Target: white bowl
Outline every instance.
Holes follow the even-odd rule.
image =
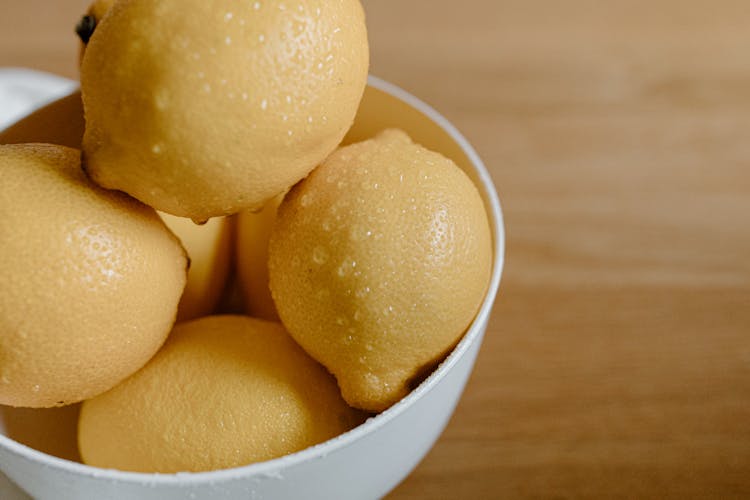
[[[494,261],[490,285],[480,310],[464,337],[443,363],[411,393],[395,405],[356,428],[327,442],[281,458],[237,468],[199,473],[155,474],[135,473],[101,469],[55,457],[28,447],[0,434],[0,471],[38,500],[69,498],[82,499],[132,499],[145,500],[258,498],[263,499],[374,499],[384,496],[408,475],[434,444],[450,418],[463,390],[481,344],[499,285],[504,256],[504,230],[500,205],[492,180],[475,151],[466,140],[447,120],[426,104],[396,86],[371,76],[368,87],[355,123],[345,142],[352,142],[366,138],[387,127],[401,127],[418,143],[452,158],[472,179],[484,200],[493,236]],[[0,494],[4,483],[0,476]]]

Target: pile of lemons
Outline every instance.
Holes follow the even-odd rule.
[[[415,143],[400,130],[387,130],[361,143],[339,146],[355,117],[366,83],[369,59],[364,13],[358,0],[246,1],[97,0],[77,28],[82,39],[81,88],[85,125],[80,149],[36,142],[0,146],[0,166],[4,174],[0,195],[0,405],[41,409],[83,402],[78,423],[78,445],[83,462],[96,466],[146,472],[202,471],[237,466],[282,456],[339,435],[397,402],[454,347],[476,314],[488,286],[491,263],[490,230],[482,201],[472,181],[450,160]],[[233,314],[216,314],[226,306],[233,275],[242,293]]]

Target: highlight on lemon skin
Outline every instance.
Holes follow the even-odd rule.
[[[79,421],[79,447],[84,464],[130,471],[166,473],[223,469],[276,458],[328,440],[360,424],[366,415],[348,406],[341,397],[334,378],[295,343],[280,324],[241,316],[211,316],[177,324],[164,347],[143,369],[107,393],[83,403]]]
[[[279,0],[258,2],[162,0],[131,0],[114,3],[95,28],[87,43],[80,71],[82,97],[87,119],[83,140],[84,162],[91,178],[103,187],[121,190],[163,212],[200,221],[249,209],[256,209],[301,179],[338,146],[353,121],[366,84],[369,55],[364,13],[359,0],[300,0],[292,10]]]
[[[36,408],[66,405],[95,396],[109,389],[143,366],[163,343],[174,322],[179,299],[185,285],[187,260],[180,243],[164,225],[153,209],[122,193],[105,190],[91,183],[81,171],[79,150],[46,144],[0,145],[0,166],[4,174],[0,190],[0,246],[4,255],[0,262],[0,404]]]
[[[370,411],[383,411],[408,393],[412,382],[440,360],[453,348],[474,318],[489,283],[492,256],[490,230],[482,199],[470,179],[451,160],[415,144],[400,130],[388,130],[369,140],[340,148],[287,194],[279,208],[269,246],[270,289],[282,322],[302,347],[334,374],[348,404]]]

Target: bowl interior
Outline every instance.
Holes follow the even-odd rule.
[[[316,446],[275,460],[222,471],[172,474],[147,474],[98,469],[80,464],[75,446],[75,428],[78,405],[65,409],[39,410],[0,408],[0,446],[29,461],[75,473],[106,479],[147,483],[214,481],[228,474],[237,475],[267,474],[304,460],[323,457],[338,447],[352,445],[360,438],[395,418],[435,384],[473,342],[481,341],[482,330],[477,325],[487,321],[498,289],[504,254],[504,232],[500,207],[492,181],[477,154],[459,132],[444,118],[424,103],[392,84],[371,76],[356,119],[343,143],[350,143],[369,138],[384,129],[394,127],[403,129],[418,143],[450,158],[467,173],[477,187],[485,205],[491,228],[494,248],[493,273],[488,291],[477,317],[463,339],[445,361],[410,394],[399,403],[348,433]],[[0,133],[0,142],[49,142],[68,145],[79,145],[83,124],[80,98],[72,95],[50,105]],[[65,127],[60,130],[50,130],[50,123],[55,127]],[[35,122],[35,116],[44,118],[40,124]]]

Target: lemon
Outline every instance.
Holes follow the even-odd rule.
[[[336,376],[344,398],[350,405],[372,411],[384,410],[408,393],[410,385],[451,350],[475,316],[489,283],[491,260],[491,236],[484,205],[473,183],[452,161],[411,142],[404,132],[390,129],[370,140],[340,148],[309,176],[290,191],[280,205],[269,246],[270,288],[281,320],[302,347]]]
[[[79,53],[79,65],[82,60],[86,46],[90,38],[93,34],[98,24],[103,18],[106,13],[110,10],[115,0],[94,0],[86,12],[75,26],[75,30],[81,41]]]
[[[0,196],[0,245],[3,257],[0,261],[0,403],[12,406],[47,407],[68,404],[92,397],[109,389],[144,365],[163,343],[174,321],[178,302],[184,287],[187,261],[183,249],[152,209],[121,193],[101,189],[89,181],[80,169],[80,151],[61,146],[34,144],[0,146],[0,165],[4,176]]]
[[[202,221],[211,217],[235,213],[243,209],[256,209],[303,177],[335,149],[351,125],[365,87],[369,61],[367,37],[363,10],[358,0],[247,1],[132,0],[114,3],[88,42],[81,66],[81,86],[86,122],[83,145],[85,168],[94,181],[107,188],[122,190],[161,211]]]
[[[82,48],[81,57],[86,45],[95,30],[96,26],[110,9],[114,2],[114,0],[94,0],[87,11],[79,21],[75,29],[82,43]]]
[[[178,238],[187,252],[190,262],[185,288],[178,307],[177,321],[183,321],[207,315],[213,312],[219,302],[228,280],[231,265],[233,245],[233,224],[231,219],[226,217],[213,218],[201,225],[195,224],[192,220],[163,213],[159,214],[167,226]]]
[[[167,226],[179,239],[187,251],[190,261],[186,284],[178,309],[178,321],[190,319],[206,315],[213,311],[220,299],[228,279],[232,261],[234,234],[234,224],[231,219],[223,217],[214,218],[202,225],[198,225],[187,219],[163,213],[159,214]],[[79,93],[75,93],[36,111],[0,133],[0,144],[9,143],[45,142],[79,148],[83,131],[83,114]]]
[[[241,288],[246,312],[251,316],[271,320],[279,320],[271,295],[268,283],[268,245],[277,209],[284,196],[280,195],[271,200],[260,212],[243,211],[237,215],[237,248],[236,253],[237,275]]]
[[[84,463],[101,467],[132,471],[157,472],[204,471],[238,466],[279,457],[327,440],[361,423],[363,415],[347,406],[341,397],[333,377],[299,348],[279,324],[241,316],[212,316],[176,325],[165,346],[143,369],[110,391],[83,404],[79,421],[79,447]]]

